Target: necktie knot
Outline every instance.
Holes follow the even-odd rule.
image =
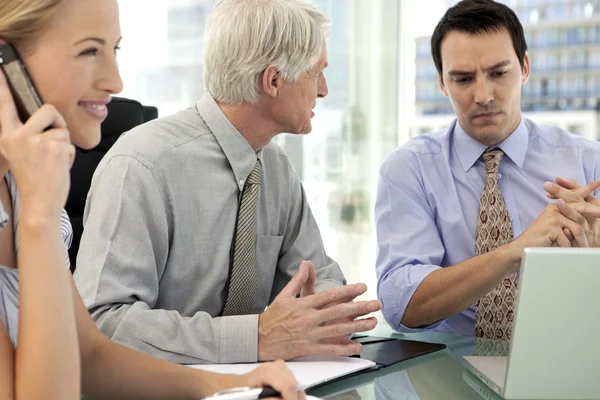
[[[490,151],[483,152],[483,158],[485,162],[486,166],[486,174],[497,174],[498,172],[501,160],[504,155],[503,151],[499,149],[495,149]]]
[[[262,175],[262,171],[260,159],[257,159],[257,161],[253,169],[247,179],[247,184],[252,184],[259,185],[261,181]]]

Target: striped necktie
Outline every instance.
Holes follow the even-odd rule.
[[[256,216],[259,190],[262,174],[261,163],[258,159],[254,168],[246,180],[239,207],[236,227],[232,267],[227,298],[225,304],[222,315],[244,315],[253,313],[255,297],[258,280],[258,268],[256,254]]]

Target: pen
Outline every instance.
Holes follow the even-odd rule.
[[[244,387],[227,389],[218,392],[206,398],[206,399],[217,400],[252,400],[264,398],[273,397],[277,398],[282,397],[280,393],[271,387],[256,388]]]

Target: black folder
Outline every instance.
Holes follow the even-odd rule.
[[[329,384],[343,380],[350,377],[355,377],[370,372],[376,371],[400,362],[445,349],[446,345],[442,344],[400,339],[369,336],[354,336],[352,340],[361,343],[363,347],[360,355],[352,356],[372,361],[377,365],[375,367],[355,372],[323,383],[310,388],[309,390],[317,389]]]
[[[368,336],[354,339],[358,342],[362,343],[363,347],[360,354],[360,358],[372,361],[380,367],[385,367],[420,356],[432,353],[446,348],[446,345],[442,344],[400,339],[373,337]]]

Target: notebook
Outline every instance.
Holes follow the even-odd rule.
[[[444,344],[421,342],[417,341],[374,337],[362,337],[356,339],[363,344],[362,353],[354,357],[332,356],[312,356],[299,358],[285,363],[293,373],[299,383],[305,390],[319,386],[326,383],[370,370],[374,370],[392,365],[399,362],[444,349]],[[240,363],[238,364],[213,364],[189,365],[193,368],[218,373],[241,374],[247,373],[258,367],[262,363]]]
[[[336,356],[309,356],[285,362],[286,364],[293,373],[301,387],[306,390],[342,377],[350,375],[364,370],[376,368],[377,364],[368,360],[359,358]],[[201,370],[219,373],[238,374],[244,374],[250,372],[262,364],[260,363],[241,363],[239,364],[224,364],[190,365],[189,367]]]

